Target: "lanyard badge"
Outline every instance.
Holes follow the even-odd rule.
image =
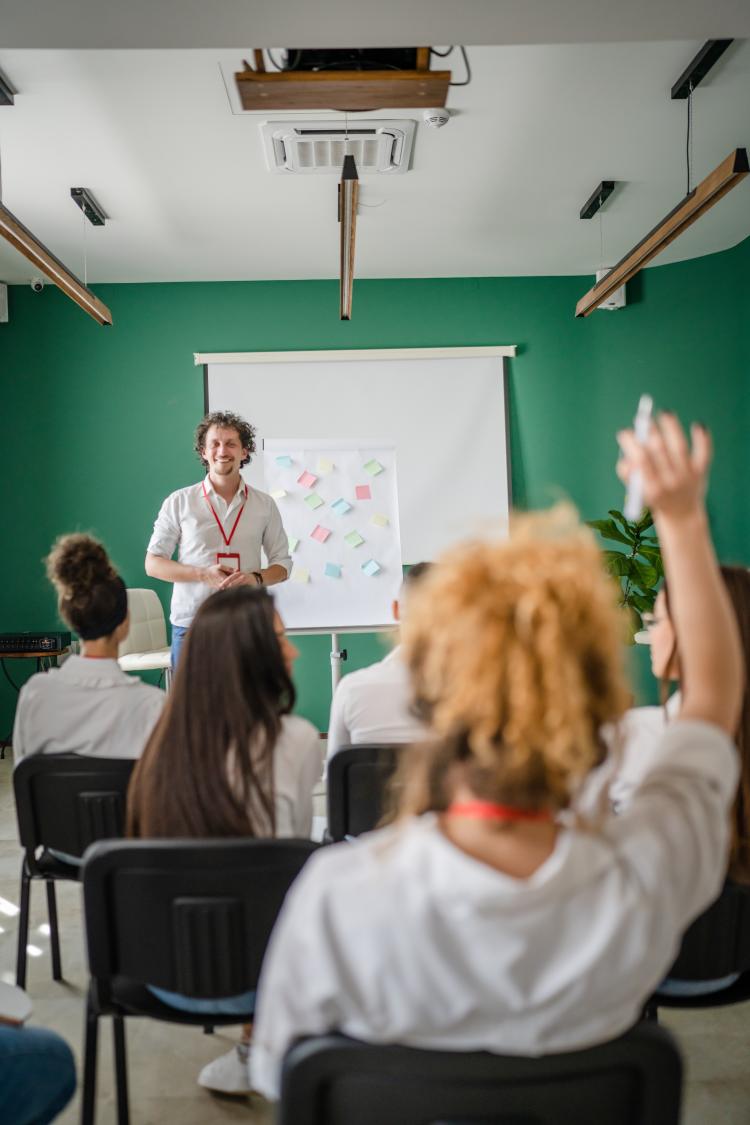
[[[247,502],[247,493],[228,536],[226,535],[222,524],[205,489],[205,481],[202,486],[204,496],[219,529],[225,545],[229,547],[231,543]],[[236,552],[217,552],[216,559],[217,565],[229,572],[241,570],[240,554]]]

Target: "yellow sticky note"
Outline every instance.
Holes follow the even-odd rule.
[[[388,517],[383,514],[376,514],[371,517],[370,522],[374,525],[380,527],[384,527],[388,526],[389,522]]]
[[[291,581],[303,584],[308,583],[310,576],[308,569],[295,567],[292,572]]]
[[[334,470],[334,463],[326,458],[322,457],[318,459],[317,466],[318,473],[323,475],[328,474]]]

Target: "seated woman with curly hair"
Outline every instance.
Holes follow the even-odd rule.
[[[623,432],[621,476],[639,469],[663,548],[674,618],[683,641],[684,691],[679,715],[656,746],[626,813],[581,824],[570,805],[606,752],[600,732],[604,724],[620,720],[629,700],[622,667],[624,626],[594,541],[565,508],[518,519],[508,541],[465,545],[447,554],[415,592],[403,639],[417,705],[437,737],[408,754],[397,822],[356,842],[328,848],[312,859],[289,894],[268,953],[260,983],[252,1073],[256,1090],[278,1097],[280,1063],[293,1038],[335,1030],[364,1040],[424,1047],[533,1055],[580,1049],[618,1036],[637,1021],[643,1002],[666,973],[686,925],[714,898],[723,882],[729,811],[737,779],[736,753],[729,736],[736,728],[743,685],[737,629],[711,546],[703,502],[711,445],[704,429],[693,427],[691,451],[676,418],[663,414],[644,448]]]

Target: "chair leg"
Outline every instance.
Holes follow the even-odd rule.
[[[205,1025],[203,1029],[205,1035],[213,1035],[215,1030],[213,1025]]]
[[[128,1091],[125,1028],[124,1017],[116,1013],[113,1017],[113,1027],[115,1070],[117,1103],[117,1125],[129,1125]]]
[[[16,974],[16,985],[21,988],[25,988],[26,982],[27,955],[30,897],[30,888],[31,878],[25,856],[23,857],[21,869],[20,900],[20,909],[18,929],[17,961]]]
[[[84,1068],[81,1107],[81,1125],[94,1125],[95,1112],[97,1065],[98,1027],[98,1014],[95,1010],[89,993],[86,1008],[84,1053]]]
[[[54,980],[59,981],[63,979],[62,975],[57,908],[55,883],[51,880],[46,880],[47,902],[51,944],[52,974]]]

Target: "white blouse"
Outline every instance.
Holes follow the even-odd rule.
[[[737,782],[737,757],[729,737],[710,724],[677,720],[650,750],[638,787],[624,813],[608,817],[598,829],[560,828],[553,853],[530,878],[516,880],[469,856],[445,839],[434,816],[427,815],[324,850],[314,855],[289,893],[269,947],[259,986],[251,1066],[253,1087],[270,1097],[278,1097],[280,1064],[293,1038],[335,1030],[373,1042],[530,1055],[573,1050],[608,1040],[635,1024],[644,1000],[663,977],[676,953],[682,931],[718,893],[724,877],[728,836],[728,809]]]
[[[71,753],[112,758],[139,758],[163,707],[166,697],[164,692],[122,671],[115,659],[94,659],[71,654],[61,667],[33,675],[20,691],[13,733],[13,748],[15,761],[26,755]]]
[[[318,732],[308,721],[298,716],[283,716],[281,734],[274,747],[274,772],[276,827],[276,837],[287,837],[310,838],[312,833],[313,811],[313,789],[321,777],[323,752]]]

